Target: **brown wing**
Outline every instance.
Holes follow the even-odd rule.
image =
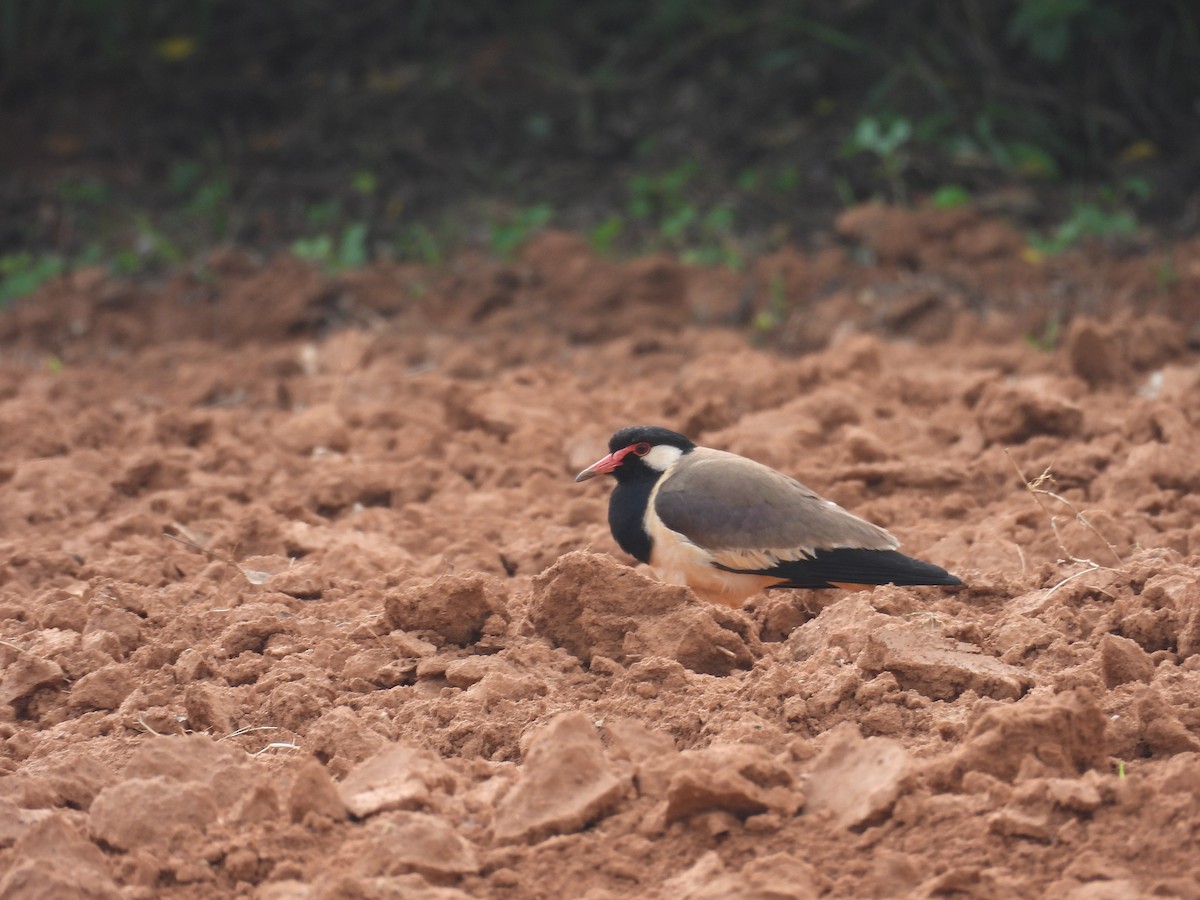
[[[889,532],[853,515],[783,473],[739,456],[706,448],[698,448],[680,461],[654,491],[654,509],[665,526],[712,553],[716,564],[733,569],[765,569],[781,561],[809,558],[817,551],[844,548],[891,550],[900,544]]]

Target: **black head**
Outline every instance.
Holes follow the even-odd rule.
[[[667,467],[681,456],[692,451],[696,445],[684,435],[660,426],[637,425],[624,428],[614,433],[609,443],[610,453],[579,474],[575,481],[583,481],[601,474],[612,474],[621,482],[647,478],[657,478]]]

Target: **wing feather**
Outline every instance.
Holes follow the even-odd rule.
[[[811,558],[816,551],[845,548],[892,551],[900,544],[889,532],[844,510],[789,476],[738,455],[700,447],[681,459],[658,485],[652,499],[655,511],[665,526],[711,552],[717,564],[732,569],[762,570],[784,561]]]

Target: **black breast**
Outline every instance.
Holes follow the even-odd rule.
[[[652,541],[644,526],[644,517],[650,495],[655,485],[655,478],[618,482],[611,495],[608,516],[611,531],[620,548],[643,563],[649,563]]]

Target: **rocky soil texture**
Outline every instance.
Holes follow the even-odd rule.
[[[567,234],[544,234],[510,267],[467,259],[442,272],[383,265],[332,280],[295,261],[260,267],[230,253],[213,258],[208,278],[181,276],[149,290],[78,272],[0,318],[0,897],[68,897],[743,898],[842,896],[1200,897],[1200,359],[1198,246],[1029,261],[1008,227],[964,213],[914,214],[867,207],[847,213],[828,248],[777,253],[743,274],[687,267],[667,258],[612,263]],[[968,588],[766,593],[737,611],[707,606],[630,568],[607,533],[605,484],[571,479],[602,453],[610,431],[635,421],[665,424],[786,471],[900,536],[906,550],[959,573]]]

